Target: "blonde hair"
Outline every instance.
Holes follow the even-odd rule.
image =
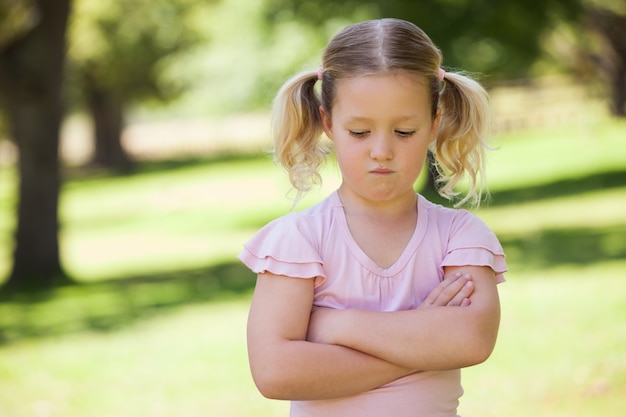
[[[431,146],[439,176],[437,183],[438,192],[449,200],[459,196],[456,187],[466,176],[470,182],[468,192],[456,205],[469,203],[478,206],[484,189],[484,169],[485,137],[490,125],[490,112],[488,96],[484,88],[477,82],[460,72],[446,72],[443,81],[438,77],[442,58],[439,50],[422,30],[412,23],[397,19],[382,19],[362,22],[346,27],[331,40],[323,54],[322,69],[304,71],[289,79],[278,92],[272,110],[272,130],[275,159],[284,166],[299,197],[321,181],[319,169],[329,151],[321,143],[322,125],[320,105],[330,116],[335,98],[337,80],[354,77],[403,71],[422,77],[430,91],[431,113],[434,120],[440,108],[441,120],[436,139]],[[321,75],[321,88],[316,90],[316,83]]]

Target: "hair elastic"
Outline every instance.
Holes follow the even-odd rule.
[[[317,76],[318,80],[322,80],[323,78],[323,74],[324,70],[322,66],[320,66],[317,71]]]
[[[439,81],[443,81],[445,77],[446,71],[440,67],[438,70],[438,78],[441,80]]]

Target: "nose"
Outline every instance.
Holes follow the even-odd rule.
[[[372,144],[370,150],[370,156],[373,160],[380,161],[387,161],[393,159],[394,154],[393,153],[392,139],[383,133],[372,138]]]

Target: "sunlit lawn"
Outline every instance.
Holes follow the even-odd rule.
[[[49,416],[131,417],[138,416],[286,416],[286,404],[264,399],[257,394],[249,377],[246,361],[244,331],[247,304],[245,299],[183,308],[165,316],[149,319],[115,332],[106,333],[86,333],[6,345],[0,352],[0,417]],[[465,371],[466,392],[461,409],[468,416],[596,416],[619,417],[623,409],[623,394],[626,387],[626,308],[623,302],[626,292],[623,282],[626,262],[595,267],[557,270],[544,275],[530,276],[511,274],[508,282],[501,290],[504,312],[499,344],[493,356],[487,363]]]
[[[586,129],[573,128],[507,136],[498,141],[499,150],[490,155],[490,175],[494,204],[477,212],[501,236],[512,269],[500,289],[504,311],[497,351],[487,363],[465,371],[465,394],[460,412],[466,416],[529,416],[618,417],[623,415],[626,372],[626,187],[625,178],[626,124],[609,122]],[[11,313],[34,322],[33,326],[64,323],[60,332],[33,338],[14,335],[0,347],[0,417],[53,416],[73,417],[198,416],[287,416],[287,403],[263,399],[254,388],[248,372],[245,351],[245,324],[249,291],[222,291],[220,300],[199,301],[176,307],[146,309],[144,298],[173,297],[146,286],[108,287],[82,293],[80,288],[61,291],[54,300],[21,306],[17,303],[0,304],[0,325],[19,322]],[[68,181],[63,193],[63,259],[70,273],[86,282],[170,273],[165,289],[176,290],[177,271],[198,270],[231,261],[243,242],[264,222],[289,210],[284,174],[265,157],[156,169],[128,178],[90,178]],[[11,190],[10,172],[0,170],[0,274],[8,270]],[[117,305],[127,323],[97,323],[86,330],[71,325],[87,312],[97,316],[100,303],[105,314]],[[302,203],[306,206],[337,186],[334,168],[330,165],[325,187]],[[109,292],[127,288],[125,299]],[[591,178],[590,182],[569,182],[578,178]]]

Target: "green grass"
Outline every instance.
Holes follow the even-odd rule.
[[[494,192],[548,183],[564,179],[581,179],[600,172],[623,171],[625,166],[624,151],[624,132],[626,132],[626,120],[605,120],[601,119],[582,124],[558,128],[518,132],[495,138],[491,144],[496,150],[489,153],[488,180],[490,187]]]
[[[84,284],[55,291],[37,298],[22,297],[3,301],[0,311],[0,417],[53,416],[75,417],[136,416],[287,416],[287,403],[262,399],[249,377],[245,349],[245,320],[254,277],[233,259],[243,242],[265,222],[288,211],[292,202],[284,196],[288,186],[282,172],[266,158],[235,159],[146,165],[140,173],[129,177],[74,177],[68,180],[62,193],[63,260],[69,272]],[[497,138],[498,151],[490,154],[489,177],[493,192],[493,204],[477,212],[496,232],[506,249],[510,270],[507,283],[500,286],[503,314],[499,342],[490,361],[464,371],[465,394],[460,411],[467,416],[620,417],[626,385],[626,208],[625,122],[603,120],[591,125],[521,133]],[[0,275],[8,271],[15,183],[11,170],[0,170]],[[301,208],[321,198],[337,185],[337,174],[330,163],[323,188],[307,197]]]
[[[484,364],[464,371],[466,398],[461,402],[466,415],[495,416],[604,416],[619,417],[623,411],[623,394],[626,387],[626,306],[623,302],[626,296],[625,276],[626,260],[576,268],[565,267],[527,274],[510,273],[507,282],[500,286],[503,314],[499,338],[494,355]]]
[[[49,415],[103,417],[113,415],[121,417],[146,416],[286,416],[286,403],[265,400],[255,390],[247,369],[244,332],[248,297],[239,299],[185,307],[165,315],[148,318],[113,332],[86,332],[59,337],[23,341],[3,347],[0,362],[0,380],[10,383],[0,393],[0,416],[23,417],[32,416],[34,407],[50,407],[54,413]],[[540,275],[510,274],[508,282],[500,286],[503,308],[503,317],[498,345],[491,359],[484,364],[465,371],[465,394],[461,410],[465,415],[496,416],[619,416],[626,382],[626,307],[623,302],[626,292],[623,281],[626,262],[615,262],[598,267],[557,269]]]
[[[119,417],[152,416],[198,416],[202,415],[227,416],[265,415],[275,406],[262,401],[256,393],[246,366],[245,335],[246,303],[242,300],[184,308],[169,316],[146,320],[115,333],[83,333],[56,339],[37,340],[7,346],[2,349],[3,358],[0,363],[0,378],[3,382],[3,388],[0,392],[0,416],[27,417],[38,415],[104,417],[114,415]],[[49,414],[35,414],[34,408],[49,409]]]

